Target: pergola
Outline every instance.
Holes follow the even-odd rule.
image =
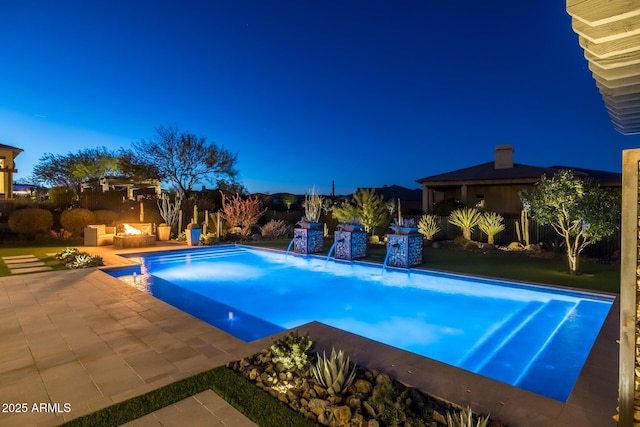
[[[579,36],[580,43],[615,129],[625,135],[640,134],[640,0],[566,0],[567,12],[572,16],[572,27]],[[639,207],[640,177],[640,149],[623,151],[623,181],[620,304],[619,404],[618,425],[622,427],[634,426],[634,414],[640,415],[640,399],[636,399],[636,390],[640,391],[640,377],[635,373],[640,371],[640,329],[637,316],[640,311],[640,238],[639,234],[640,211]]]
[[[572,16],[572,28],[579,36],[579,42],[589,63],[589,68],[601,93],[615,129],[624,134],[640,134],[640,0],[566,0],[567,12]]]

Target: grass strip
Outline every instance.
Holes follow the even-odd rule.
[[[261,427],[308,427],[317,425],[256,387],[247,380],[225,366],[222,366],[176,382],[144,394],[115,404],[103,409],[69,421],[61,425],[66,427],[103,426],[117,426],[136,419],[209,389],[215,392],[246,416]]]

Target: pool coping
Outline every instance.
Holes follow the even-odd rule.
[[[301,331],[308,331],[317,343],[316,351],[329,350],[334,346],[343,350],[358,364],[384,372],[404,383],[443,399],[464,406],[470,406],[474,412],[491,414],[497,419],[512,426],[564,426],[571,427],[596,426],[601,427],[614,426],[618,394],[619,312],[619,295],[603,292],[596,292],[551,285],[508,280],[508,282],[571,292],[589,296],[601,296],[615,299],[572,390],[566,402],[559,401],[431,359],[372,340],[315,321],[295,328]],[[270,344],[273,337],[267,337],[247,344],[256,352]],[[446,275],[471,277],[493,281],[494,278],[437,271]],[[228,245],[283,253],[281,250],[243,245]],[[356,261],[366,265],[378,265],[374,263]],[[323,259],[321,256],[307,255]],[[433,270],[418,269],[427,272]]]

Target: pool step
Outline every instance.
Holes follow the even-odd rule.
[[[503,343],[497,348],[484,365],[476,372],[478,373],[513,385],[527,368],[533,358],[537,355],[567,316],[576,306],[575,302],[556,300],[550,300],[543,307],[530,317]]]
[[[495,353],[497,349],[504,345],[515,332],[533,317],[545,304],[541,301],[531,301],[525,305],[517,312],[510,317],[489,336],[477,345],[466,354],[457,365],[461,368],[474,372],[478,372],[488,361]]]
[[[213,259],[242,254],[247,254],[246,250],[240,248],[230,247],[228,248],[217,248],[209,250],[203,249],[186,253],[173,253],[165,255],[157,255],[145,257],[146,262],[155,262],[159,261],[166,262],[172,262],[188,260]]]
[[[519,387],[562,401],[567,401],[571,390],[571,386],[561,386],[550,388],[548,384],[574,384],[594,342],[602,326],[600,319],[605,318],[612,305],[598,301],[581,300],[569,316],[566,321],[562,323],[547,343],[525,369],[515,383]],[[580,340],[575,341],[576,331],[581,331]],[[559,348],[569,349],[572,351],[558,351]]]

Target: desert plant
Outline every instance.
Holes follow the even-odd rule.
[[[384,374],[380,374],[376,379],[376,384],[368,403],[375,411],[378,419],[382,421],[381,425],[392,426],[415,425],[421,425],[418,420],[426,418],[429,415],[425,409],[424,398],[420,396],[416,389],[402,386]]]
[[[284,337],[272,343],[269,349],[272,354],[272,362],[280,364],[285,371],[306,372],[310,364],[309,353],[313,348],[314,342],[310,339],[308,331],[304,336],[300,336],[296,329]]]
[[[488,237],[488,244],[494,244],[494,237],[499,233],[504,230],[505,227],[503,223],[504,219],[502,216],[494,212],[487,212],[482,215],[478,224],[479,229],[485,233]]]
[[[471,410],[468,406],[467,408],[462,408],[459,413],[454,413],[453,415],[449,412],[447,412],[447,427],[486,427],[489,420],[489,416],[482,418],[478,418],[476,424],[473,423],[473,415]]]
[[[263,208],[262,203],[259,198],[250,196],[244,199],[237,193],[233,196],[229,198],[222,191],[222,205],[221,216],[232,226],[240,227],[240,234],[245,237],[249,235],[253,226],[256,225],[260,217],[266,212],[267,208]]]
[[[332,213],[333,217],[340,222],[353,218],[357,218],[364,227],[365,231],[374,235],[376,227],[385,226],[389,223],[391,214],[389,210],[388,205],[383,199],[382,195],[376,194],[375,190],[371,188],[360,188],[354,193],[352,202],[345,202],[340,205],[333,208]]]
[[[473,208],[463,208],[452,211],[449,217],[449,222],[453,225],[457,226],[462,230],[464,238],[471,241],[471,235],[475,226],[480,222],[481,217],[481,213],[477,209]]]
[[[523,209],[521,212],[521,220],[519,223],[516,219],[515,223],[515,227],[518,240],[520,242],[527,246],[530,244],[529,235],[529,218],[527,209]]]
[[[62,212],[60,218],[60,223],[63,228],[71,232],[75,236],[82,236],[86,226],[90,224],[95,224],[96,220],[93,212],[87,209],[81,208],[72,208]]]
[[[424,214],[420,219],[418,223],[418,232],[422,234],[427,240],[432,240],[435,235],[441,231],[439,223],[438,217],[434,215]]]
[[[401,228],[410,227],[410,228],[415,227],[415,220],[412,218],[394,218],[390,226],[390,227],[395,233],[399,234],[401,230]]]
[[[309,194],[305,194],[305,200],[303,204],[305,215],[302,219],[303,222],[318,223],[320,218],[323,207],[323,197],[316,193],[315,187],[313,187]]]
[[[264,239],[270,240],[283,238],[287,237],[289,232],[289,228],[283,220],[275,220],[273,219],[261,227],[261,234]]]
[[[102,257],[98,256],[93,256],[86,252],[80,251],[75,248],[65,248],[54,256],[66,266],[73,269],[100,266],[104,265]]]
[[[36,237],[36,235],[49,234],[54,222],[52,213],[48,210],[37,208],[26,208],[24,209],[16,210],[9,216],[8,224],[11,231],[17,233],[22,237],[32,239]]]
[[[169,226],[174,227],[178,219],[180,208],[182,203],[183,195],[181,192],[178,192],[175,197],[172,203],[170,198],[166,193],[162,193],[161,197],[157,201],[158,208],[161,215],[163,219]]]
[[[350,370],[350,360],[348,356],[345,358],[344,354],[341,349],[337,354],[333,347],[329,360],[323,351],[323,358],[318,357],[318,361],[312,368],[312,372],[318,383],[325,387],[330,395],[335,395],[343,393],[354,381],[356,373],[356,367],[355,363]]]

